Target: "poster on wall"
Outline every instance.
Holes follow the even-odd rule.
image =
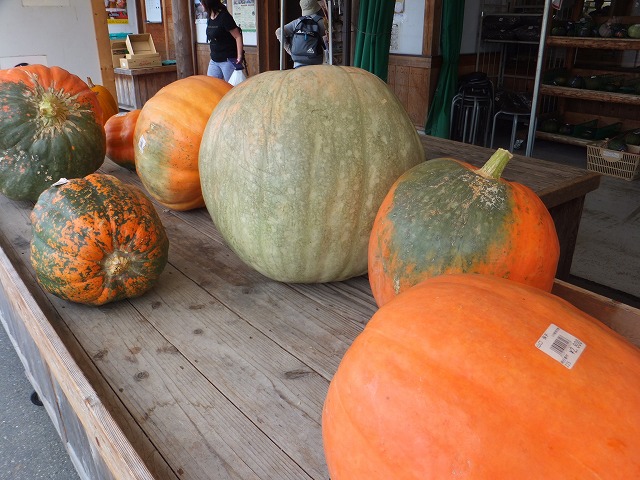
[[[235,21],[242,30],[243,34],[243,40],[245,45],[257,45],[256,11],[255,4],[255,0],[233,0],[232,5],[231,12]]]
[[[391,36],[390,53],[420,55],[422,51],[425,3],[423,0],[402,0],[395,2],[393,23],[392,27]]]
[[[255,0],[233,0],[233,16],[235,21],[241,28],[243,32],[256,32],[255,4]]]
[[[129,23],[128,18],[127,4],[127,0],[118,0],[114,1],[110,0],[106,0],[104,1],[107,14],[107,22],[110,24],[125,24]]]

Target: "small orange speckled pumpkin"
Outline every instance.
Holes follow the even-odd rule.
[[[169,242],[162,224],[150,200],[136,187],[124,184],[114,177],[102,174],[93,174],[84,178],[71,180],[59,186],[54,185],[41,194],[31,214],[33,237],[31,243],[31,261],[39,282],[46,290],[63,299],[91,305],[101,305],[109,302],[141,295],[154,284],[167,262]]]
[[[393,185],[381,205],[373,225],[369,243],[368,260],[369,281],[377,303],[380,307],[401,292],[427,278],[446,273],[485,273],[507,278],[550,291],[553,283],[559,257],[559,243],[552,217],[538,196],[526,186],[499,178],[512,154],[500,148],[480,170],[462,161],[446,158],[429,160],[406,172]]]

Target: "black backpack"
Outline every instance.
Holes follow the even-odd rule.
[[[322,56],[323,43],[318,22],[313,19],[311,15],[300,18],[298,22],[295,26],[291,42],[291,56],[294,61],[301,64],[317,64],[317,57]]]

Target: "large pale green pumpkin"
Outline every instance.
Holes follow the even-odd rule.
[[[266,72],[250,78],[226,94],[212,114],[203,134],[199,158],[201,185],[206,205],[217,227],[225,240],[244,262],[268,277],[279,281],[306,283],[340,281],[367,272],[367,244],[376,212],[390,187],[401,174],[424,159],[424,152],[416,130],[403,107],[384,82],[374,75],[359,68],[321,65],[302,67],[294,70]]]

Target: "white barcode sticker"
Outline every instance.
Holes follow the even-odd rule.
[[[571,369],[575,364],[586,347],[586,344],[572,335],[553,324],[551,324],[546,330],[536,343],[536,347],[558,361],[567,368]]]

